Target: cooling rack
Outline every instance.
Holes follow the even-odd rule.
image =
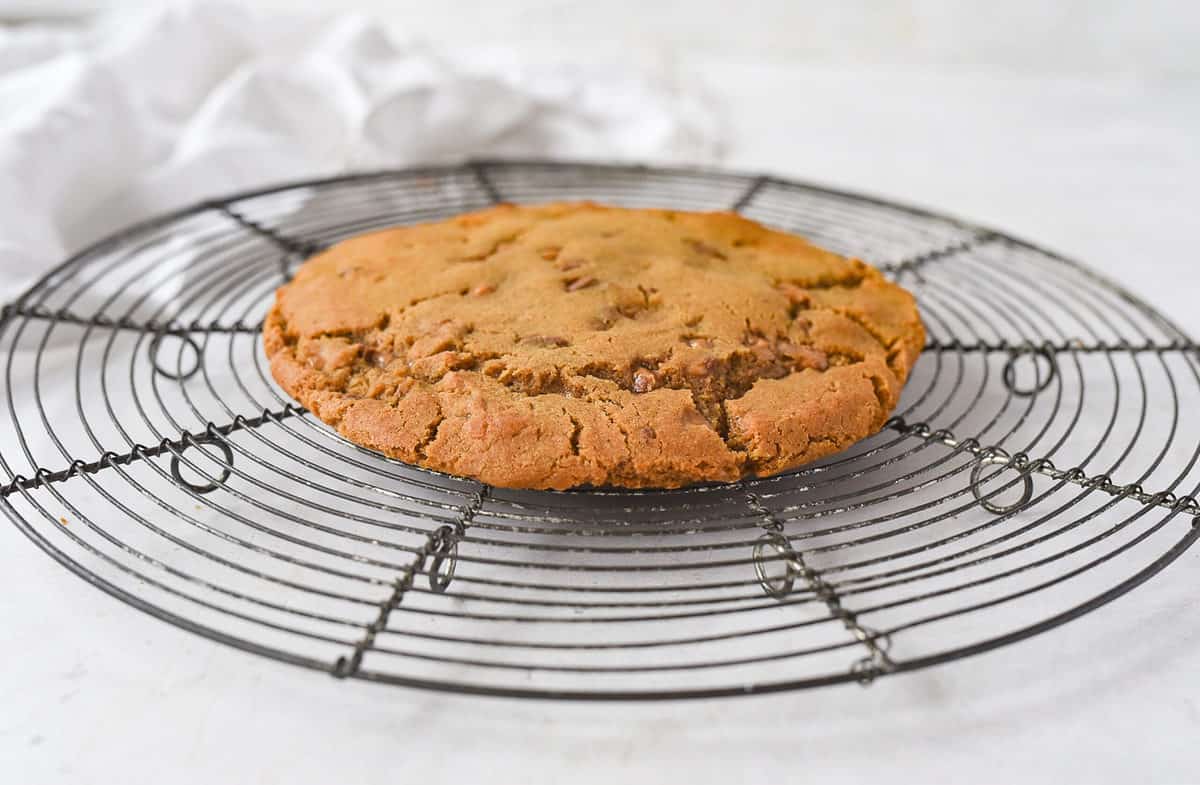
[[[66,261],[0,313],[4,390],[0,429],[0,507],[35,544],[88,583],[155,617],[225,644],[343,678],[488,695],[589,699],[642,699],[742,695],[874,679],[963,658],[1045,632],[1111,601],[1166,567],[1198,538],[1200,399],[1197,345],[1138,298],[1070,261],[1004,234],[913,208],[773,177],[690,170],[532,162],[486,162],[349,176],[272,188],[205,203],[122,231]],[[493,203],[575,199],[686,209],[730,209],[874,263],[916,294],[931,336],[898,409],[883,431],[842,454],[781,477],[663,492],[515,492],[405,466],[347,443],[289,400],[272,382],[260,348],[259,325],[276,289],[306,256],[343,237],[390,225],[437,219]]]

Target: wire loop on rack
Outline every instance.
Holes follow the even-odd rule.
[[[1057,364],[1052,346],[1044,344],[1039,346],[1027,344],[1011,353],[1003,368],[1002,377],[1005,386],[1015,395],[1022,397],[1029,397],[1034,396],[1046,389],[1058,374]],[[1034,362],[1035,381],[1032,387],[1017,387],[1015,365],[1016,361],[1023,357],[1032,357]],[[1048,365],[1048,371],[1044,377],[1040,372],[1035,358],[1040,357],[1045,359]]]
[[[460,535],[452,525],[445,525],[436,530],[434,542],[431,551],[432,560],[428,569],[428,578],[430,589],[436,593],[444,593],[452,581],[454,576],[457,564],[458,547],[457,540]]]
[[[170,473],[176,482],[198,494],[207,494],[223,486],[231,477],[234,458],[233,451],[227,442],[222,439],[206,438],[198,440],[190,437],[185,441],[202,452],[202,445],[211,444],[217,447],[222,452],[224,460],[217,478],[206,483],[194,483],[184,478],[181,472],[181,455],[173,452],[170,464]]]
[[[429,588],[436,593],[444,593],[452,581],[456,570],[458,558],[458,543],[474,520],[474,516],[480,511],[491,490],[488,486],[484,486],[472,495],[470,503],[463,508],[460,515],[452,525],[444,525],[435,530],[430,548],[433,559],[428,572]]]
[[[1033,482],[1030,473],[1026,471],[1020,472],[1019,476],[1022,486],[1019,498],[1010,504],[1003,504],[992,501],[990,497],[995,493],[985,495],[981,488],[981,472],[987,465],[1016,468],[1013,464],[1013,458],[1004,449],[992,446],[981,451],[970,473],[970,484],[972,493],[979,504],[988,511],[998,515],[1010,513],[1023,507],[1031,500],[1033,492]]]
[[[861,627],[856,631],[856,636],[868,650],[868,654],[856,661],[852,667],[852,672],[856,677],[857,682],[863,686],[869,686],[877,677],[893,672],[896,668],[896,663],[890,658],[891,638],[887,633],[881,633],[869,628]]]
[[[753,549],[753,559],[754,569],[760,586],[766,594],[777,599],[782,599],[792,592],[796,576],[795,563],[795,554],[786,538],[778,531],[768,531],[760,536]],[[769,572],[769,565],[777,561],[784,566],[783,576],[772,576]],[[768,557],[767,552],[768,547],[774,552],[774,557]]]
[[[152,366],[155,372],[169,379],[179,381],[188,379],[195,375],[199,369],[202,359],[202,349],[190,335],[178,333],[171,333],[160,331],[155,334],[148,346],[148,352]],[[193,353],[192,364],[184,370],[184,352],[180,351],[179,360],[174,371],[169,371],[159,363],[159,353],[162,341],[167,336],[175,337],[182,341]]]

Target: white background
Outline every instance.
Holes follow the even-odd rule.
[[[608,707],[466,699],[344,683],[230,651],[138,614],[81,583],[42,555],[10,527],[0,525],[0,668],[0,779],[6,782],[627,782],[840,781],[987,782],[1200,782],[1200,604],[1195,600],[1200,553],[1191,552],[1144,588],[1054,633],[959,664],[855,687],[735,701]],[[1200,335],[1196,234],[1200,189],[1200,64],[1195,3],[1031,3],[780,3],[484,2],[459,4],[376,1],[395,29],[459,45],[513,42],[547,57],[630,57],[704,79],[729,121],[727,165],[807,178],[918,202],[1013,232],[1085,261],[1121,281]]]
[[[1008,0],[1002,3],[979,0],[722,0],[502,0],[304,0],[245,0],[244,6],[366,11],[388,24],[394,32],[471,45],[503,42],[541,53],[626,60],[631,57],[691,59],[697,57],[794,64],[921,64],[948,67],[981,66],[1030,72],[1135,73],[1173,76],[1200,74],[1195,48],[1200,30],[1200,11],[1191,0]],[[0,17],[70,15],[97,8],[154,5],[156,0],[0,0]]]

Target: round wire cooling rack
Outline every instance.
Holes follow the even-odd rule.
[[[11,521],[51,556],[90,583],[147,613],[225,644],[345,678],[492,695],[602,699],[740,695],[872,679],[989,650],[1056,627],[1125,593],[1169,564],[1199,537],[1200,369],[1196,344],[1154,309],[1076,264],[1000,233],[920,210],[777,178],[625,166],[498,162],[357,175],[279,187],[214,201],[135,226],[84,251],[50,273],[0,315],[4,389],[0,429],[0,502]],[[494,203],[577,199],[685,209],[730,209],[874,263],[917,295],[931,337],[897,411],[882,432],[844,453],[781,477],[663,492],[521,492],[498,489],[400,464],[347,443],[289,400],[272,382],[260,348],[259,325],[276,289],[305,256],[343,237],[380,227],[441,218]]]

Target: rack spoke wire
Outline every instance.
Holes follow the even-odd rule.
[[[967,239],[952,243],[939,248],[923,252],[897,262],[881,264],[878,268],[899,278],[906,273],[916,273],[919,277],[921,268],[932,263],[965,253],[982,245],[997,240],[997,235],[990,232],[979,232]]]
[[[488,486],[482,486],[454,524],[440,527],[429,534],[423,544],[416,552],[413,559],[395,580],[390,595],[380,603],[377,615],[349,656],[339,657],[332,669],[332,674],[341,679],[353,675],[359,671],[365,654],[374,647],[377,636],[386,628],[391,613],[399,606],[405,595],[412,587],[416,575],[424,571],[426,561],[431,560],[427,573],[431,590],[437,593],[445,592],[454,577],[458,541],[470,525],[475,514],[480,510],[489,491]]]
[[[282,409],[275,411],[267,410],[250,417],[239,415],[232,422],[221,424],[209,423],[202,432],[186,432],[176,438],[165,438],[155,445],[136,444],[122,453],[106,451],[95,461],[76,460],[64,469],[52,470],[41,467],[37,468],[31,477],[17,475],[4,485],[0,485],[0,497],[8,496],[20,490],[30,490],[85,474],[94,474],[103,469],[132,464],[136,461],[146,461],[165,454],[172,454],[172,472],[180,483],[186,482],[178,476],[178,461],[182,460],[180,453],[188,447],[199,447],[206,444],[224,444],[220,439],[239,430],[258,428],[267,423],[276,423],[288,417],[296,416],[305,412],[304,408],[294,405],[285,405]],[[226,469],[230,468],[232,459],[227,451]]]
[[[273,243],[286,253],[304,256],[312,255],[323,249],[323,245],[307,240],[300,240],[289,237],[278,230],[248,217],[239,211],[230,206],[228,202],[213,203],[213,208],[238,224]]]
[[[9,319],[39,319],[70,324],[163,335],[182,336],[191,333],[234,333],[259,334],[262,330],[262,323],[246,324],[241,321],[230,324],[214,322],[202,323],[196,320],[186,324],[175,322],[139,322],[127,317],[114,318],[103,315],[85,316],[73,313],[66,309],[52,310],[39,306],[23,307],[8,305],[0,309],[0,322]]]
[[[873,680],[876,674],[891,672],[896,668],[888,653],[891,639],[859,623],[856,612],[845,607],[835,587],[826,581],[821,572],[808,564],[802,551],[795,550],[784,534],[785,527],[762,503],[753,492],[746,494],[747,505],[762,519],[761,527],[766,531],[755,546],[755,566],[763,591],[780,600],[791,592],[796,576],[800,577],[809,589],[828,609],[832,617],[838,619],[857,641],[867,649],[868,655],[854,664],[852,670],[864,685]],[[784,563],[785,576],[774,579],[767,575],[762,558],[765,547],[770,547]]]
[[[1040,344],[1023,343],[1017,344],[1004,341],[992,342],[965,342],[956,340],[927,342],[923,351],[942,353],[1007,353],[1015,356],[1046,353],[1051,355],[1076,353],[1087,354],[1164,354],[1178,352],[1200,352],[1200,344],[1190,341],[1178,340],[1161,343],[1149,341],[1138,343],[1123,342],[1117,343],[1088,343],[1076,339],[1060,343],[1044,342]]]

